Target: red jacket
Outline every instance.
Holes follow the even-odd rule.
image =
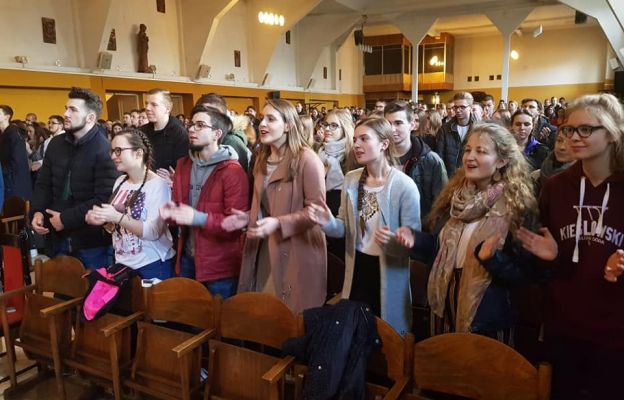
[[[178,243],[176,270],[178,275],[180,270],[180,258],[184,251],[185,242],[190,231],[194,236],[196,280],[202,282],[234,277],[239,275],[242,258],[242,248],[244,237],[241,230],[229,233],[221,229],[221,222],[231,209],[248,210],[249,206],[249,184],[247,176],[237,160],[227,160],[217,164],[203,186],[196,208],[197,210],[208,214],[205,227],[182,227],[181,234]],[[173,185],[173,200],[177,203],[190,204],[189,197],[190,174],[192,167],[192,161],[190,157],[185,157],[178,160]]]

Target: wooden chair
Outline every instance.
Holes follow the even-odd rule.
[[[86,282],[82,277],[86,271],[80,261],[72,257],[62,256],[45,262],[37,261],[35,265],[35,283],[0,295],[0,303],[6,304],[11,299],[22,296],[25,300],[23,317],[19,329],[19,337],[13,339],[7,326],[9,318],[4,307],[3,311],[3,332],[13,358],[9,363],[11,378],[10,392],[19,386],[24,387],[27,382],[16,383],[15,374],[14,345],[22,347],[28,358],[36,360],[40,367],[40,372],[46,369],[41,367],[53,364],[59,395],[65,399],[65,389],[62,378],[61,355],[68,351],[70,343],[72,325],[71,310],[76,310],[81,303],[87,287]],[[44,295],[44,291],[70,300],[64,300]],[[41,374],[35,378],[42,378]]]
[[[546,400],[550,398],[551,366],[543,362],[537,369],[512,348],[500,342],[480,335],[463,333],[451,333],[432,337],[416,344],[414,350],[414,367],[413,374],[415,387],[419,390],[424,390],[482,400]],[[418,396],[407,396],[403,399],[423,399]]]
[[[77,319],[75,332],[70,351],[62,361],[66,365],[83,373],[91,380],[112,382],[114,395],[116,400],[122,399],[121,377],[121,371],[130,371],[131,361],[131,330],[127,329],[143,316],[142,288],[139,277],[135,276],[128,283],[121,294],[115,309],[93,321],[85,322],[80,318]]]
[[[202,346],[208,339],[216,334],[215,320],[220,304],[219,298],[214,298],[200,282],[185,278],[171,278],[145,290],[145,321],[138,321],[138,330],[136,354],[132,363],[131,376],[123,382],[133,390],[163,399],[182,399],[187,400],[201,392],[200,374]],[[155,324],[158,320],[167,321],[168,326]]]
[[[3,292],[9,292],[20,289],[24,287],[23,262],[19,236],[1,233],[0,240],[2,259],[2,276]],[[14,364],[16,359],[14,347],[9,344],[12,337],[16,336],[23,317],[24,309],[24,296],[16,296],[8,299],[0,298],[0,316],[2,319],[2,335],[5,339],[5,344],[6,352],[1,355],[6,356],[9,363]],[[14,369],[9,371],[9,375],[0,379],[0,384],[10,379],[12,387],[17,384],[17,375],[25,372],[36,366],[36,364],[33,364],[21,370],[17,371],[13,374]]]
[[[9,197],[4,203],[2,213],[2,217],[0,220],[0,233],[19,234],[22,229],[26,226],[28,226],[28,218],[30,206],[30,202],[19,197]]]
[[[376,319],[377,332],[381,341],[381,348],[371,354],[367,367],[367,372],[369,376],[369,380],[367,383],[367,399],[380,400],[386,396],[390,398],[397,397],[407,386],[410,381],[413,360],[414,338],[413,334],[407,334],[404,338],[400,335],[386,322],[379,318]],[[371,382],[371,376],[386,382],[391,381],[393,386],[388,387],[381,384]]]
[[[283,358],[216,340],[210,340],[210,348],[208,378],[205,395],[205,399],[240,399],[275,400],[284,398],[284,376],[294,365],[294,357],[290,356]],[[282,345],[287,339],[299,336],[303,333],[303,319],[297,316],[280,300],[274,296],[263,293],[242,293],[228,299],[223,303],[220,315],[218,332],[222,338],[232,339],[267,346],[274,349],[281,349]],[[295,389],[295,396],[299,394],[300,384]]]

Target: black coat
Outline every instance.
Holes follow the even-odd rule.
[[[61,212],[61,219],[65,229],[57,234],[63,238],[70,237],[72,248],[76,250],[110,245],[111,240],[101,227],[86,224],[85,215],[95,204],[108,203],[112,192],[112,188],[118,174],[110,156],[110,146],[103,127],[96,125],[79,140],[75,140],[73,134],[68,133],[54,137],[47,148],[43,164],[39,172],[32,203],[31,213],[40,212],[48,219],[46,208]],[[47,226],[53,233],[53,229],[47,222]]]
[[[25,140],[16,125],[9,125],[0,135],[0,160],[4,182],[4,191],[5,199],[14,196],[29,200],[32,198],[32,188],[31,177]]]
[[[456,171],[462,164],[463,150],[468,133],[466,135],[463,140],[458,133],[456,117],[450,120],[442,126],[436,135],[436,148],[434,149],[443,161],[446,167],[447,175],[449,179],[453,176]],[[474,116],[471,113],[468,131],[469,132],[475,122]]]
[[[342,299],[338,304],[305,310],[304,317],[306,335],[302,338],[292,339],[286,342],[283,347],[284,354],[295,356],[300,360],[308,363],[308,373],[304,387],[304,399],[309,400],[331,399],[336,400],[363,400],[365,396],[366,368],[369,356],[375,346],[379,346],[380,342],[376,330],[375,316],[366,304]]]
[[[170,116],[167,124],[163,130],[157,131],[154,128],[154,124],[150,122],[139,129],[146,133],[152,145],[154,153],[154,169],[164,168],[163,169],[175,168],[178,159],[188,155],[189,145],[187,131],[177,118]]]

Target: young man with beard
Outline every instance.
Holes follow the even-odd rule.
[[[238,162],[236,152],[229,146],[221,144],[223,136],[232,129],[232,124],[228,117],[212,108],[198,106],[192,110],[192,124],[189,130],[190,151],[188,156],[178,160],[173,186],[173,201],[161,208],[161,215],[165,220],[183,227],[178,245],[176,270],[180,276],[195,279],[203,283],[213,295],[221,295],[224,299],[236,293],[242,257],[243,231],[226,232],[220,225],[231,209],[244,210],[249,209],[249,183],[245,172]]]
[[[25,141],[17,126],[10,123],[13,116],[13,111],[11,107],[7,105],[0,105],[0,161],[4,183],[4,199],[15,196],[30,200],[32,195],[32,188],[30,171]]]
[[[47,148],[43,165],[39,172],[31,207],[33,230],[42,235],[52,234],[52,256],[64,254],[73,256],[81,260],[86,267],[93,269],[110,265],[112,261],[110,245],[112,239],[98,226],[90,226],[85,221],[85,215],[94,205],[108,202],[117,173],[110,156],[110,144],[106,136],[105,128],[97,124],[102,108],[102,102],[98,95],[87,89],[73,87],[69,93],[64,114],[64,126],[66,134],[53,137]]]
[[[384,115],[392,127],[396,153],[401,165],[402,171],[414,181],[420,193],[420,201],[421,221],[427,216],[436,197],[448,181],[445,165],[441,159],[425,142],[422,137],[410,134],[417,129],[417,121],[409,104],[402,102],[392,102],[385,106]]]
[[[65,133],[64,128],[64,118],[59,115],[51,115],[48,119],[48,123],[47,125],[50,132],[50,136],[44,141],[43,146],[43,156],[45,159],[45,155],[48,146],[52,138]]]
[[[162,89],[152,89],[147,94],[147,100],[145,109],[149,123],[139,128],[146,133],[152,145],[154,152],[154,167],[158,175],[168,181],[172,180],[173,167],[175,166],[178,159],[185,157],[188,153],[188,140],[186,130],[177,118],[171,116],[171,112],[173,104],[171,97],[170,92]]]

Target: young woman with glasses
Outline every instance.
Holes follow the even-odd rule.
[[[395,168],[393,130],[389,122],[383,118],[373,117],[358,121],[355,130],[355,139],[353,149],[357,161],[362,167],[346,174],[338,216],[334,218],[328,206],[315,204],[308,208],[308,214],[311,220],[319,224],[327,235],[333,237],[346,237],[346,267],[341,297],[368,303],[375,314],[388,322],[401,336],[411,331],[412,316],[410,288],[409,243],[402,247],[396,240],[397,229],[420,230],[420,200],[418,190],[413,180]]]
[[[295,107],[290,102],[283,100],[267,100],[259,127],[260,145],[253,170],[253,192],[250,212],[233,209],[231,214],[223,220],[222,227],[228,232],[246,228],[247,230],[239,281],[238,292],[257,291],[273,294],[282,300],[295,312],[323,305],[326,295],[326,244],[323,232],[308,216],[306,210],[314,204],[322,204],[325,200],[325,185],[323,165],[316,154],[310,149]]]
[[[173,276],[175,252],[172,247],[172,238],[165,222],[159,215],[159,208],[171,200],[171,192],[167,183],[150,169],[153,151],[149,140],[144,133],[137,129],[127,128],[112,139],[111,157],[118,171],[122,173],[113,186],[113,193],[108,204],[95,205],[86,215],[85,220],[89,225],[104,225],[105,229],[111,233],[116,263],[120,263],[132,268],[144,279],[157,278],[163,280]]]
[[[539,206],[543,227],[538,234],[522,229],[517,234],[526,249],[547,263],[555,276],[547,286],[545,324],[545,337],[553,366],[553,399],[593,398],[598,399],[618,399],[622,397],[620,380],[624,373],[624,281],[621,277],[624,266],[624,214],[621,209],[624,199],[624,110],[616,98],[608,94],[582,96],[572,103],[566,112],[566,122],[558,130],[566,137],[571,151],[577,162],[565,171],[546,181],[542,190]]]

